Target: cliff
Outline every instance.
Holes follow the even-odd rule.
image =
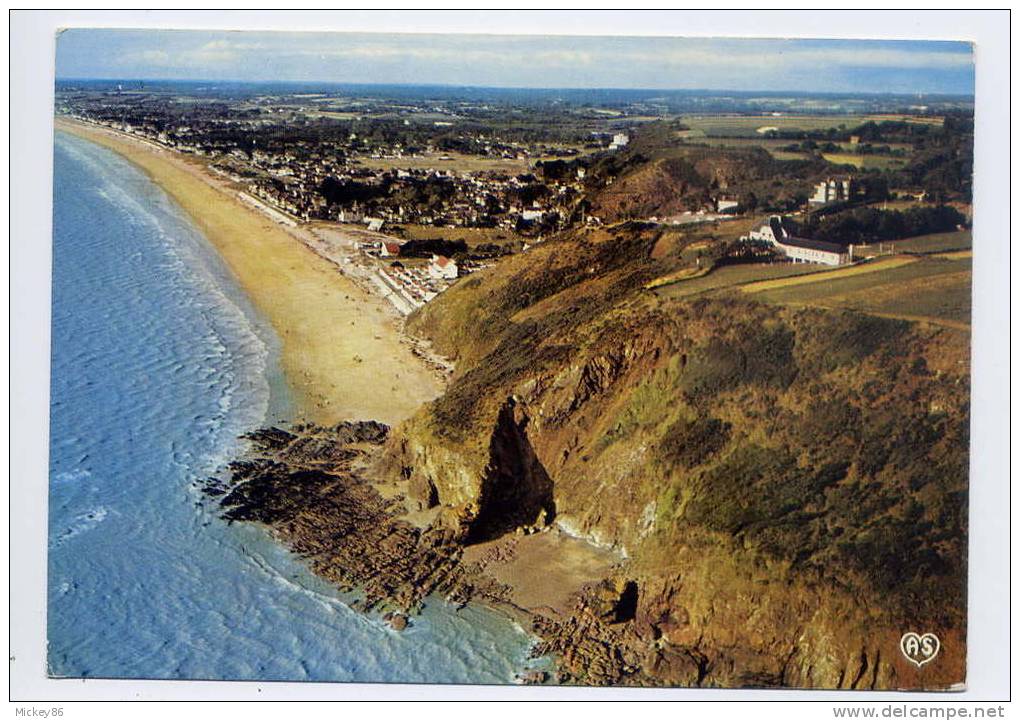
[[[618,552],[626,559],[615,576],[580,593],[571,618],[539,618],[536,625],[573,680],[593,682],[837,687],[846,688],[944,687],[964,681],[966,508],[969,386],[968,337],[957,331],[852,313],[759,304],[732,295],[667,300],[641,290],[645,283],[682,266],[682,253],[652,253],[662,234],[648,227],[628,225],[554,239],[462,281],[410,318],[410,327],[458,362],[449,391],[393,432],[375,472],[406,478],[413,509],[434,509],[441,525],[452,530],[468,545],[551,524]],[[938,659],[918,670],[899,654],[899,637],[908,630],[937,633],[943,642]]]

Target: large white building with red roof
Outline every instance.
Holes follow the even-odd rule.
[[[433,254],[428,269],[430,277],[437,279],[453,280],[457,278],[459,271],[456,262],[445,256],[437,255]]]

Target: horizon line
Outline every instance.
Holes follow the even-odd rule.
[[[317,84],[344,87],[417,87],[424,88],[541,91],[609,91],[656,92],[767,94],[799,96],[827,96],[920,97],[975,98],[975,93],[927,92],[837,91],[810,91],[786,89],[759,89],[745,90],[729,88],[663,88],[592,86],[588,87],[548,86],[478,85],[444,83],[402,83],[313,80],[248,80],[197,78],[55,77],[53,82],[104,82],[197,83],[247,85],[270,84],[313,85]]]

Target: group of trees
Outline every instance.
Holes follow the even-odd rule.
[[[952,231],[965,222],[964,216],[953,207],[943,205],[934,207],[929,206],[910,208],[903,211],[885,211],[872,208],[862,208],[827,216],[811,215],[799,231],[804,235],[842,243],[867,243],[892,240],[926,234]]]
[[[429,258],[433,255],[440,255],[448,257],[462,256],[466,254],[468,249],[466,242],[462,240],[448,240],[440,238],[430,238],[426,239],[416,239],[407,241],[400,247],[399,257]]]
[[[957,200],[969,202],[972,190],[971,180],[973,169],[973,115],[965,113],[948,113],[941,125],[902,121],[867,122],[850,129],[840,128],[817,131],[796,131],[782,133],[781,137],[802,140],[799,144],[787,147],[809,152],[830,152],[830,148],[838,148],[835,142],[847,142],[852,135],[859,139],[858,152],[910,156],[908,161],[903,167],[868,171],[867,176],[883,177],[890,187],[922,187],[934,202]],[[910,152],[889,147],[888,143],[909,144],[912,148]]]

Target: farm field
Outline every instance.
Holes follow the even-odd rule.
[[[889,114],[885,115],[844,115],[746,115],[724,116],[700,116],[696,115],[682,116],[681,121],[692,131],[701,131],[704,136],[721,137],[756,137],[758,128],[767,127],[774,127],[784,131],[795,130],[811,131],[842,127],[851,128],[870,121],[879,122],[894,120],[902,120],[927,124],[942,124],[941,118]]]
[[[972,230],[967,230],[941,233],[919,236],[885,243],[892,246],[899,252],[930,253],[972,249]]]
[[[688,143],[723,148],[745,148],[760,147],[764,149],[777,160],[801,160],[811,158],[811,153],[800,150],[785,150],[790,146],[796,144],[795,140],[768,137],[708,137],[703,130],[677,131],[677,137]],[[834,164],[847,164],[862,168],[872,168],[885,169],[905,165],[910,157],[876,154],[864,154],[855,152],[855,146],[848,143],[839,143],[840,152],[822,153],[822,157]],[[889,144],[891,147],[904,150],[909,154],[911,149],[909,145],[901,144]]]
[[[675,281],[667,285],[662,285],[655,288],[656,294],[665,297],[685,297],[716,290],[720,290],[767,279],[785,278],[823,272],[824,268],[820,266],[786,263],[762,264],[757,263],[725,266],[713,270],[708,274]]]
[[[914,258],[907,256],[891,256],[863,264],[831,269],[823,269],[815,273],[810,277],[786,277],[768,280],[763,280],[742,286],[741,290],[746,293],[757,293],[825,281],[830,282],[850,277],[880,272],[916,262]]]
[[[883,267],[872,273],[847,274],[796,284],[775,283],[753,294],[753,298],[771,303],[840,308],[911,320],[921,320],[961,328],[969,327],[971,307],[971,259],[924,257],[909,263]]]
[[[347,111],[317,110],[303,110],[298,112],[310,118],[327,118],[339,120],[356,120],[361,118],[369,113],[359,113]]]
[[[835,153],[823,153],[822,157],[829,162],[838,165],[852,165],[860,169],[886,169],[906,165],[907,159],[893,156],[873,154]]]
[[[774,151],[769,151],[773,158],[780,161],[799,160],[805,160],[810,157],[807,153],[788,151],[776,150]]]

